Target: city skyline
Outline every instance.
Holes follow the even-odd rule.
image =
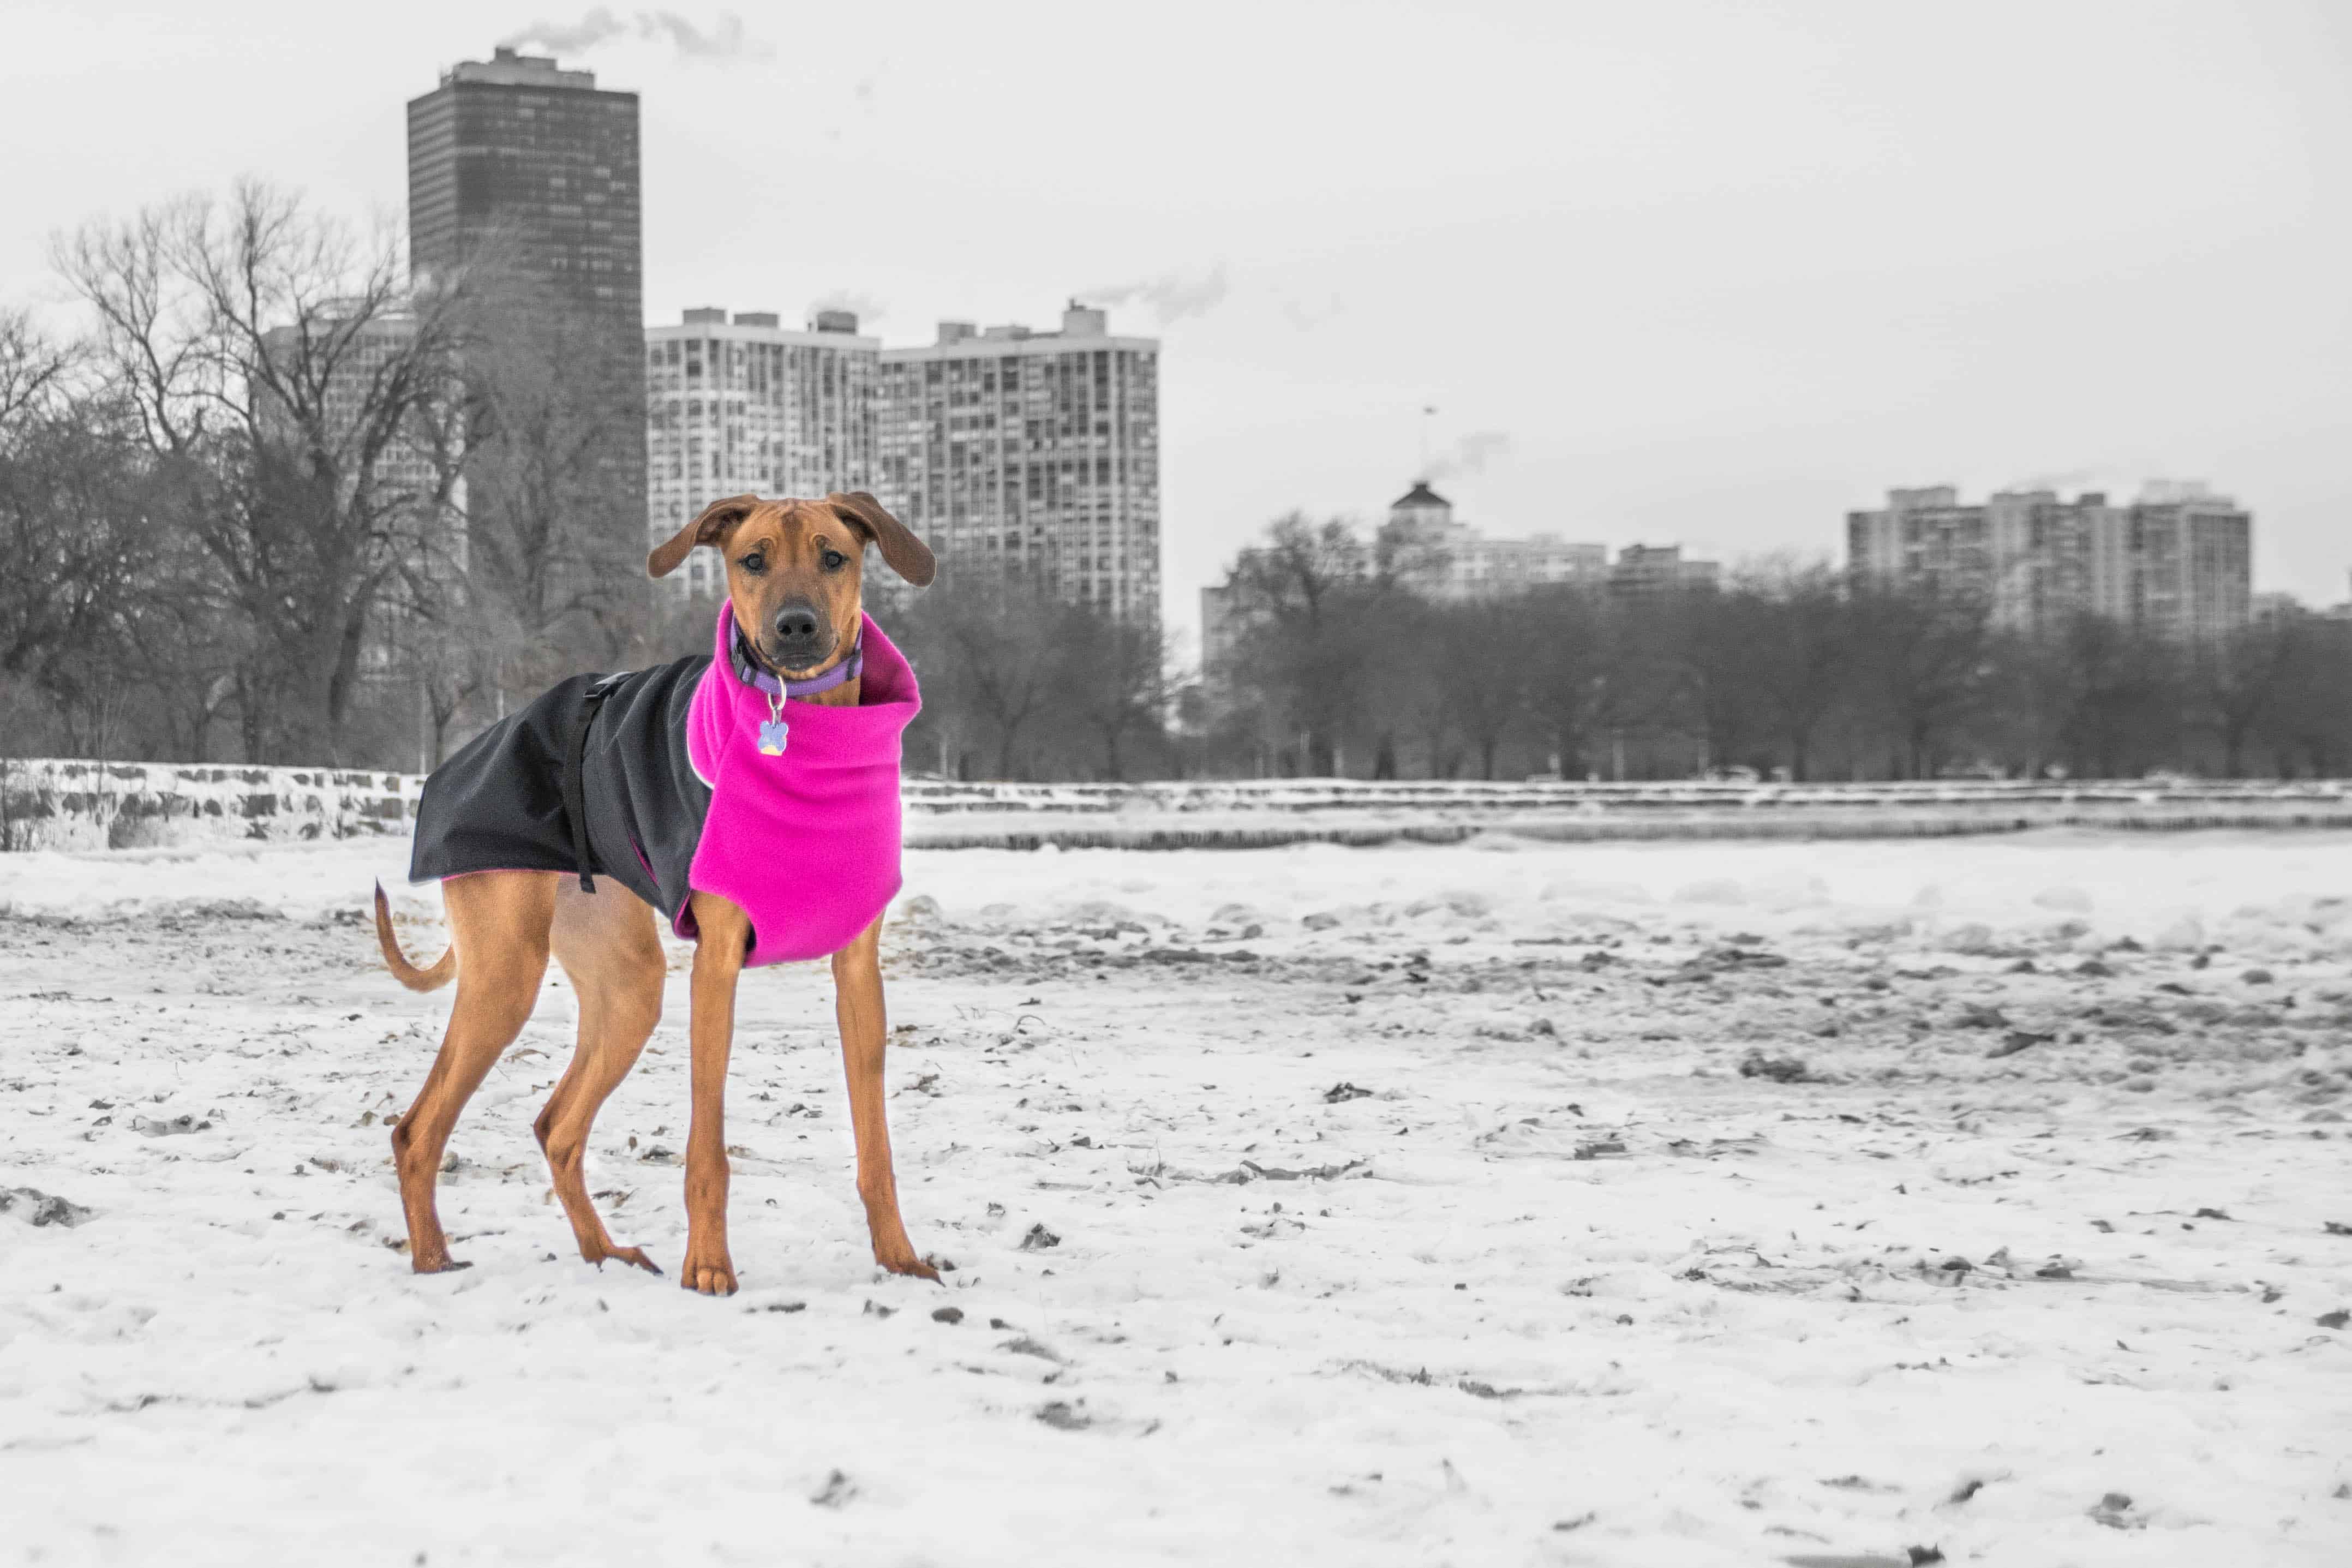
[[[1723,559],[1788,550],[1833,559],[1840,517],[1909,477],[1937,478],[1977,494],[2042,481],[2124,491],[2148,474],[2200,476],[2261,510],[2253,586],[2327,605],[2344,597],[2352,479],[2329,454],[2352,444],[2346,304],[2331,283],[2352,258],[2352,220],[2320,194],[2341,187],[2352,120],[2341,18],[2314,7],[2075,7],[2057,16],[1994,7],[1965,29],[1831,5],[1828,26],[1721,12],[1696,30],[1664,16],[1473,6],[1434,31],[1434,12],[1275,16],[1252,58],[1223,58],[1217,16],[1167,41],[1154,81],[1081,68],[1051,100],[981,90],[1010,60],[1004,26],[940,10],[885,31],[856,17],[805,18],[782,50],[776,17],[751,14],[738,58],[689,57],[631,37],[572,58],[645,100],[648,317],[720,298],[794,308],[849,295],[885,342],[914,342],[936,318],[1038,319],[1072,296],[1137,312],[1165,342],[1165,604],[1181,626],[1194,591],[1266,520],[1292,508],[1375,516],[1437,405],[1437,483],[1496,530],[1684,542]],[[0,225],[0,293],[51,303],[46,236],[95,215],[260,173],[360,219],[400,205],[400,105],[438,72],[541,19],[530,8],[420,3],[389,36],[284,7],[124,24],[105,4],[31,8],[0,113],[17,145],[46,145]],[[167,115],[202,100],[162,140],[105,123],[50,137],[101,78]],[[1027,6],[1018,55],[1042,73],[1094,58],[1082,14]],[[1265,105],[1248,126],[1203,126],[1170,95],[1177,82]],[[984,103],[994,123],[1055,159],[1007,162],[952,131]],[[2197,114],[2112,117],[2101,84],[2129,83],[2135,100],[2198,104]],[[948,244],[1018,205],[1021,246]],[[1406,86],[1438,113],[1373,114],[1364,106]],[[705,113],[713,98],[793,106],[772,117]],[[1999,118],[1969,113],[1990,89],[2011,107]],[[1559,76],[1554,90],[1521,91],[1528,71]],[[1287,68],[1328,45],[1328,70]]]

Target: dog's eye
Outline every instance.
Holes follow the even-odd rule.
[[[766,564],[764,555],[760,552],[753,552],[741,559],[739,563],[742,570],[750,574],[759,574],[764,571]]]
[[[837,571],[846,563],[847,558],[842,552],[827,549],[821,557],[823,565],[826,571]]]

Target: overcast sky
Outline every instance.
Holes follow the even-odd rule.
[[[1195,591],[1264,521],[1289,508],[1373,517],[1413,478],[1425,447],[1465,518],[1491,531],[1686,545],[1720,557],[1839,551],[1843,513],[1895,485],[1954,481],[1970,494],[2026,481],[2131,489],[2147,476],[2202,478],[2255,510],[2257,585],[2339,602],[2352,562],[2352,7],[2321,3],[1626,4],[1198,1],[1159,6],[998,3],[678,9],[684,33],[616,5],[617,35],[563,57],[642,95],[648,319],[702,303],[800,314],[819,299],[852,300],[887,342],[928,342],[939,317],[1051,325],[1067,295],[1114,296],[1113,328],[1162,336],[1165,562],[1172,621],[1196,623]],[[398,218],[404,197],[404,100],[509,36],[581,28],[591,6],[424,0],[373,5],[7,1],[0,6],[0,301],[53,299],[47,236],[89,217],[257,173],[358,217]]]

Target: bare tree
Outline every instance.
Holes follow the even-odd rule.
[[[1599,676],[1591,695],[1593,730],[1610,738],[1612,776],[1626,777],[1629,750],[1650,753],[1634,761],[1633,776],[1649,776],[1659,771],[1658,752],[1678,757],[1694,729],[1693,711],[1696,692],[1686,645],[1692,621],[1682,612],[1691,604],[1712,605],[1713,599],[1676,594],[1606,601],[1600,621],[1602,633]]]
[[[460,720],[481,706],[482,697],[498,687],[505,656],[514,640],[471,583],[441,572],[427,559],[404,572],[403,613],[393,618],[390,632],[402,685],[413,689],[417,718],[417,766],[428,772],[447,757]]]
[[[2276,616],[2242,627],[2199,659],[2197,684],[2221,744],[2223,773],[2231,778],[2242,776],[2248,742],[2281,692],[2297,651],[2298,617]]]
[[[911,603],[903,625],[907,648],[925,676],[928,702],[951,709],[993,749],[992,777],[1022,777],[1021,746],[1050,705],[1069,700],[1060,632],[1067,609],[1055,599],[1018,576],[950,574]]]
[[[1300,771],[1319,775],[1337,771],[1341,737],[1363,720],[1371,702],[1378,666],[1368,655],[1383,608],[1407,609],[1406,599],[1375,574],[1375,558],[1351,526],[1338,519],[1318,524],[1294,511],[1270,524],[1262,543],[1242,553],[1225,585],[1241,631],[1236,651],[1255,671],[1267,718],[1281,732],[1297,738]]]
[[[184,487],[186,524],[253,639],[235,676],[247,757],[341,759],[372,626],[402,568],[449,526],[456,473],[420,456],[444,445],[428,428],[454,416],[460,292],[452,286],[412,294],[394,236],[365,244],[289,195],[247,181],[223,204],[194,197],[151,209],[119,226],[93,225],[56,245],[57,264],[98,319],[97,352],[151,454]]]
[[[473,625],[494,637],[493,679],[502,688],[534,689],[564,673],[613,658],[645,626],[650,590],[644,577],[645,517],[622,513],[606,476],[604,456],[617,442],[644,440],[643,427],[624,428],[625,414],[593,395],[611,353],[491,285],[477,293],[465,368],[468,396],[464,457],[467,507],[467,577],[479,598]]]
[[[53,342],[38,329],[27,313],[18,310],[0,308],[0,439],[7,438],[32,417],[53,410],[64,395],[68,372],[77,358],[72,346]]]
[[[1065,614],[1066,637],[1062,650],[1072,711],[1099,742],[1103,777],[1124,781],[1136,741],[1161,731],[1174,684],[1168,667],[1166,643],[1156,623],[1121,622],[1080,605]]]
[[[119,751],[115,723],[124,711],[118,619],[135,597],[146,541],[134,542],[141,476],[122,438],[119,410],[75,384],[73,350],[48,341],[22,314],[0,314],[0,550],[9,565],[0,575],[0,674],[20,686],[19,702],[42,712],[45,723],[9,725],[9,745],[48,745],[91,754]]]
[[[45,338],[21,312],[0,313],[0,551],[5,551],[9,569],[0,574],[0,671],[56,698],[54,661],[93,626],[89,593],[108,577],[101,568],[110,549],[109,507],[94,504],[88,489],[103,481],[105,458],[87,449],[105,442],[69,409],[63,383],[68,354]]]
[[[2352,689],[2352,619],[2298,616],[2289,621],[2291,652],[2274,700],[2265,707],[2260,724],[2281,773],[2307,772],[2315,776],[2339,776],[2352,770],[2352,705],[2345,697]]]
[[[1746,689],[1756,707],[1759,721],[1776,733],[1792,779],[1801,783],[1811,777],[1813,741],[1826,717],[1846,696],[1853,655],[1853,633],[1849,608],[1837,576],[1825,567],[1774,567],[1754,576],[1743,586],[1748,607],[1740,655]]]
[[[1527,608],[1534,625],[1529,653],[1528,709],[1562,776],[1571,776],[1581,770],[1604,679],[1605,642],[1601,606],[1594,595],[1572,588],[1553,586],[1532,595]]]
[[[2038,637],[2011,640],[2005,652],[2021,675],[2025,692],[2006,716],[2013,731],[2022,720],[2038,721],[2037,751],[2047,747],[2075,776],[2128,776],[2168,759],[2182,760],[2183,721],[2188,694],[2181,679],[2182,651],[2125,621],[2084,613]]]
[[[1874,594],[1857,603],[1858,656],[1874,675],[1874,699],[1884,711],[1892,742],[1889,772],[1897,777],[1934,777],[1963,724],[1975,712],[1990,675],[1987,615],[1981,604],[1945,594],[1923,591]]]
[[[1437,618],[1438,668],[1433,671],[1435,690],[1458,728],[1477,752],[1481,777],[1492,781],[1496,775],[1497,752],[1506,735],[1524,714],[1531,687],[1534,620],[1524,605],[1507,603],[1449,605]]]

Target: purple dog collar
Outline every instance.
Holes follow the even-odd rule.
[[[757,665],[750,657],[739,626],[731,629],[730,647],[735,672],[740,679],[773,699],[800,699],[827,691],[860,676],[863,668],[863,647],[855,649],[842,662],[821,674],[805,679],[785,681]]]

